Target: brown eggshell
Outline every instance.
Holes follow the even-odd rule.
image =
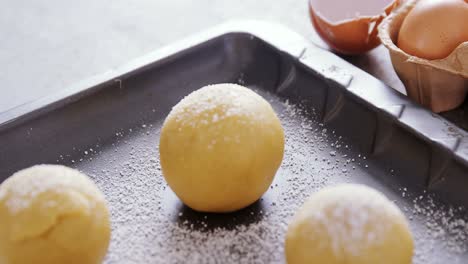
[[[405,17],[419,0],[409,0],[400,8],[383,20],[379,27],[379,36],[382,42],[389,50],[392,63],[397,74],[405,86],[407,94],[410,98],[438,113],[454,109],[463,103],[468,92],[468,42],[461,43],[447,58],[436,60],[429,60],[413,56],[406,53],[396,46],[399,31]]]
[[[318,12],[315,12],[312,1],[309,1],[309,9],[311,21],[320,37],[334,50],[343,54],[354,55],[366,52],[376,47],[381,43],[377,35],[378,33],[377,27],[381,22],[394,8],[400,4],[400,0],[395,0],[383,10],[381,13],[374,16],[361,16],[355,19],[339,21],[334,23],[321,16]]]

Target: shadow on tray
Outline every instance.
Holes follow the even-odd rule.
[[[264,203],[262,200],[258,200],[257,202],[241,210],[230,213],[203,213],[195,211],[184,204],[180,203],[176,211],[173,221],[182,226],[184,226],[194,230],[203,231],[211,231],[220,228],[232,230],[239,226],[253,224],[258,222],[263,219],[264,207]]]

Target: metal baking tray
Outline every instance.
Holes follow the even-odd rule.
[[[299,35],[282,26],[258,21],[228,23],[151,53],[124,66],[77,84],[56,94],[31,102],[0,114],[0,182],[21,168],[43,163],[58,163],[77,168],[89,175],[105,193],[111,209],[113,230],[111,245],[105,263],[282,263],[284,234],[289,219],[307,196],[324,186],[347,182],[363,183],[382,191],[400,207],[409,218],[416,242],[415,263],[468,263],[468,218],[464,208],[468,205],[468,143],[466,130],[419,106],[373,77],[329,52],[316,47]],[[239,83],[251,88],[269,100],[279,115],[286,132],[286,147],[284,160],[269,191],[258,202],[243,210],[229,214],[208,214],[195,212],[184,206],[166,185],[161,174],[158,155],[159,130],[170,109],[187,94],[205,85],[223,82]]]

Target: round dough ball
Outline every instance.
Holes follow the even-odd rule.
[[[363,185],[346,184],[340,186],[326,188],[312,195],[296,214],[289,225],[286,237],[285,253],[288,264],[322,263],[333,264],[408,264],[412,263],[413,249],[413,239],[406,218],[398,208],[382,194],[375,190]]]
[[[88,177],[76,170],[58,165],[38,165],[20,171],[14,174],[0,185],[0,263],[9,264],[94,264],[101,263],[106,254],[110,238],[110,229],[109,214],[104,196]]]
[[[282,160],[284,148],[284,133],[280,122],[274,111],[268,102],[254,92],[244,87],[233,84],[218,84],[204,87],[192,93],[179,102],[172,110],[166,119],[161,132],[160,143],[160,158],[164,177],[171,188],[180,199],[188,206],[197,211],[212,212],[231,212],[245,207],[257,201],[269,187]]]

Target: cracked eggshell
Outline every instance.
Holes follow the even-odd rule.
[[[443,59],[429,60],[410,55],[406,53],[397,46],[398,35],[402,24],[405,18],[419,0],[409,0],[397,10],[383,20],[379,27],[379,36],[382,42],[389,50],[392,63],[397,74],[405,86],[407,94],[410,98],[437,113],[451,110],[459,106],[463,103],[468,92],[468,42],[461,43],[450,55]]]
[[[380,42],[378,35],[377,27],[380,23],[394,8],[400,4],[400,0],[356,0],[352,1],[332,0],[309,0],[309,9],[311,21],[320,37],[334,50],[343,54],[354,55],[366,52],[378,46]]]

